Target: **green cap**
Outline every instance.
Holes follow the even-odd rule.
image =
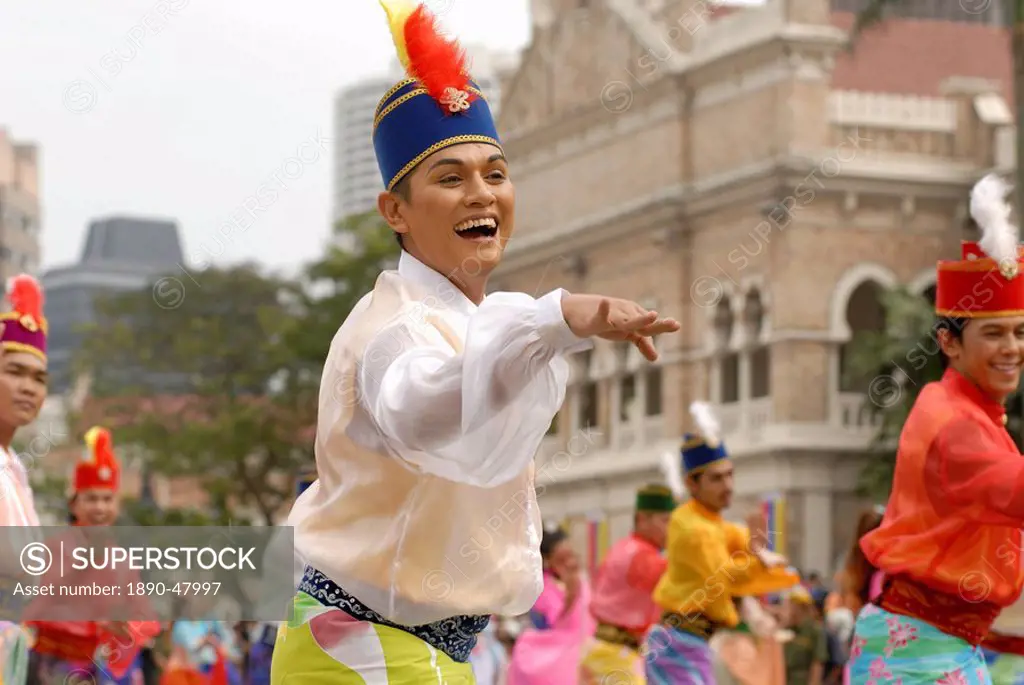
[[[636,498],[636,511],[659,512],[672,512],[677,506],[677,502],[671,490],[665,486],[657,485],[648,485],[638,490]]]

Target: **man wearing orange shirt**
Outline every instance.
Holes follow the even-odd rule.
[[[936,293],[937,334],[947,368],[942,379],[924,386],[909,415],[900,437],[892,491],[881,525],[860,540],[867,560],[885,574],[881,596],[859,614],[850,656],[851,683],[886,682],[985,685],[992,682],[980,647],[1002,609],[1016,601],[1021,592],[1021,529],[1024,524],[1024,460],[1006,430],[1005,400],[1018,388],[1024,355],[1024,283],[1017,228],[1010,224],[1006,184],[994,175],[982,179],[972,191],[971,214],[983,233],[979,243],[964,243],[961,261],[939,262]]]

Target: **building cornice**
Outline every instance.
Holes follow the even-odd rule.
[[[736,435],[729,438],[729,453],[740,468],[774,454],[792,455],[797,452],[864,454],[870,450],[876,431],[872,429],[861,431],[842,430],[825,423],[778,423],[767,426],[755,436]],[[560,458],[538,461],[537,484],[555,487],[602,479],[614,479],[646,470],[657,471],[660,467],[661,455],[667,452],[678,452],[679,440],[667,439],[640,449],[632,448],[625,450],[608,448],[584,452],[576,456],[563,452]]]
[[[586,249],[626,234],[636,236],[681,219],[681,196],[682,186],[670,186],[651,194],[620,205],[609,210],[596,213],[568,223],[557,229],[539,228],[535,233],[511,240],[506,248],[498,276],[565,255],[568,247],[574,251]],[[573,241],[567,245],[566,239]]]
[[[564,254],[568,244],[575,250],[588,248],[627,235],[632,237],[676,223],[684,231],[688,221],[723,208],[772,197],[781,185],[796,188],[818,170],[816,193],[854,193],[877,196],[908,196],[961,200],[965,188],[974,182],[982,171],[967,163],[946,161],[854,160],[842,164],[842,173],[831,178],[820,172],[821,159],[827,159],[835,151],[824,151],[820,157],[800,156],[781,156],[710,177],[691,184],[673,184],[642,197],[553,228],[540,228],[531,234],[512,240],[507,247],[501,269],[505,274]]]

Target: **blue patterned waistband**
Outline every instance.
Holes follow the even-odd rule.
[[[457,616],[432,623],[413,627],[399,625],[386,620],[343,589],[322,573],[307,565],[297,590],[309,595],[324,605],[340,609],[356,619],[405,631],[443,652],[456,662],[466,663],[477,641],[478,634],[489,624],[490,616]]]

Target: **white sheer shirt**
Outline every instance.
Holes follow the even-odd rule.
[[[359,401],[379,431],[362,433],[359,441],[369,448],[388,453],[438,477],[482,487],[496,486],[518,475],[531,462],[552,418],[564,400],[569,374],[567,355],[592,347],[592,343],[573,334],[564,321],[560,302],[566,291],[557,289],[538,299],[522,293],[493,293],[477,306],[442,275],[403,251],[398,268],[399,275],[429,289],[437,296],[399,313],[367,346],[359,376]],[[438,317],[461,337],[464,348],[458,355],[444,338],[425,323],[430,316]],[[435,345],[416,345],[411,328],[434,339]]]

